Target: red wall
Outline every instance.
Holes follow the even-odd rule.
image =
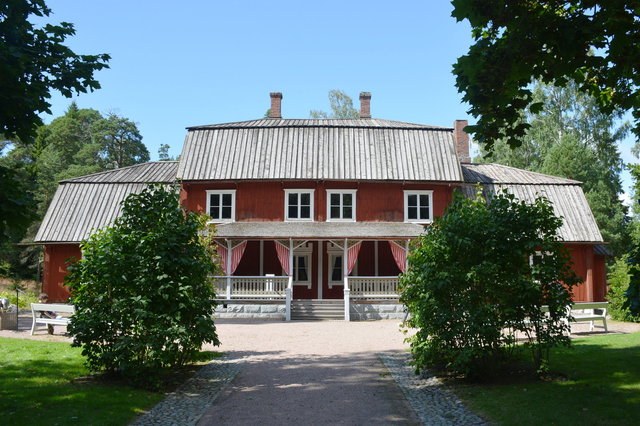
[[[69,290],[64,284],[64,278],[67,274],[67,270],[66,266],[67,260],[72,258],[81,259],[81,252],[78,244],[46,244],[44,248],[43,285],[43,292],[48,294],[50,302],[66,302],[69,297]]]
[[[260,182],[198,183],[184,183],[181,192],[181,201],[188,210],[204,212],[206,208],[206,189],[236,189],[236,221],[284,221],[284,189],[300,188],[305,189],[314,189],[314,221],[326,221],[327,189],[356,189],[356,216],[359,221],[404,222],[404,190],[434,190],[433,211],[435,216],[441,216],[445,208],[452,200],[453,186],[441,185],[362,182],[328,182],[324,181],[302,182],[281,182],[264,181]]]
[[[584,281],[573,289],[573,300],[577,302],[590,302],[594,301],[598,302],[605,301],[606,291],[606,260],[604,256],[594,255],[593,250],[593,245],[587,244],[580,245],[579,244],[567,245],[573,262],[573,269],[580,278]]]

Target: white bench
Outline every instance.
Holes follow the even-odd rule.
[[[580,302],[576,303],[573,303],[571,307],[572,322],[590,322],[590,331],[593,331],[594,327],[594,321],[602,321],[606,332],[608,332],[606,318],[608,302]],[[596,313],[596,309],[600,310],[600,313]],[[575,312],[580,311],[582,312]]]
[[[70,315],[75,314],[75,306],[67,304],[53,304],[31,303],[32,318],[33,322],[32,321],[31,335],[33,335],[37,324],[52,325],[68,325],[70,321]],[[57,319],[45,317],[39,317],[43,311],[47,311],[54,312],[58,315],[63,314],[70,314],[69,316],[65,316]]]

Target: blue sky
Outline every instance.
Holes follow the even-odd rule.
[[[455,119],[474,119],[466,114],[468,106],[462,103],[451,70],[456,58],[465,53],[472,41],[467,22],[457,23],[451,16],[452,5],[447,1],[328,1],[320,2],[283,1],[133,1],[111,0],[107,2],[60,0],[47,0],[52,12],[49,22],[67,21],[74,24],[77,34],[66,42],[77,54],[110,53],[110,68],[96,74],[103,89],[75,98],[79,106],[122,115],[137,123],[153,160],[160,144],[170,144],[172,156],[180,153],[187,126],[247,120],[262,117],[269,106],[269,91],[283,92],[282,114],[286,118],[308,118],[310,109],[328,110],[327,91],[341,88],[357,102],[359,91],[372,92],[371,111],[374,117],[450,127]],[[71,100],[54,94],[51,116],[44,116],[45,122],[64,113]],[[621,147],[625,161],[635,161],[629,151],[631,139]]]

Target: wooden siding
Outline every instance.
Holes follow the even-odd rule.
[[[367,182],[353,183],[329,181],[297,182],[263,182],[211,183],[184,183],[181,192],[181,201],[188,210],[204,212],[206,208],[206,191],[213,189],[236,189],[236,221],[284,221],[285,188],[314,189],[314,221],[326,221],[327,190],[336,189],[356,189],[356,211],[357,221],[368,222],[404,222],[404,190],[433,190],[434,216],[441,216],[452,199],[453,187],[446,185],[422,184],[381,183]]]
[[[573,289],[573,300],[576,302],[597,302],[604,301],[606,296],[606,280],[605,265],[606,261],[604,256],[594,254],[594,245],[588,244],[581,245],[575,244],[565,246],[568,248],[573,264],[572,268],[577,275],[584,281]]]
[[[67,274],[66,261],[72,258],[81,259],[81,252],[78,244],[48,244],[44,246],[43,288],[43,292],[47,293],[51,302],[66,302],[70,295],[69,290],[64,284],[64,279]]]

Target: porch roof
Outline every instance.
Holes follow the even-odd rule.
[[[409,239],[418,237],[423,231],[423,226],[418,224],[397,222],[235,222],[217,225],[217,238],[234,239],[337,239],[345,238],[354,239]]]

